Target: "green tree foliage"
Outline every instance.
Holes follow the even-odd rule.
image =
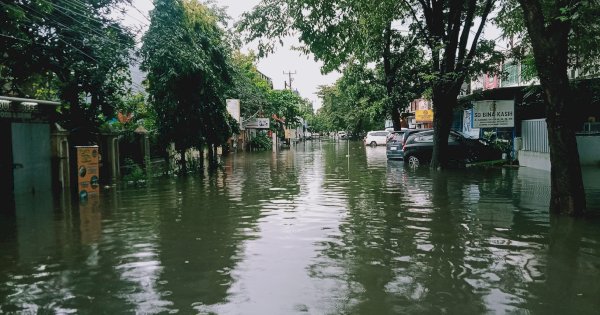
[[[386,114],[384,103],[386,102],[385,93],[385,87],[380,84],[373,84],[381,74],[376,69],[369,69],[359,65],[351,65],[344,70],[343,75],[333,86],[324,86],[320,87],[319,95],[322,99],[323,103],[318,115],[323,122],[325,131],[331,131],[346,130],[351,132],[356,135],[364,133],[370,130],[382,129]]]
[[[431,167],[437,169],[446,167],[447,163],[448,139],[453,116],[452,112],[456,106],[461,87],[467,77],[472,74],[480,72],[498,62],[499,54],[495,53],[493,41],[480,39],[489,15],[493,8],[495,0],[405,0],[406,8],[412,15],[411,28],[419,34],[431,52],[432,60],[431,64],[432,74],[430,78],[434,113],[434,144]]]
[[[232,98],[239,99],[243,102],[241,106],[241,116],[248,117],[255,115],[260,111],[268,107],[268,93],[272,90],[271,83],[267,81],[265,77],[260,73],[256,67],[256,56],[252,53],[245,55],[238,51],[233,54],[232,62],[234,67],[233,78],[233,84],[231,88],[227,93],[227,98]]]
[[[400,1],[374,1],[354,0],[350,1],[276,0],[267,0],[262,2],[239,23],[239,27],[247,32],[247,40],[258,40],[260,55],[269,54],[284,37],[296,31],[300,31],[300,39],[303,44],[302,50],[311,52],[324,63],[323,71],[339,70],[355,62],[365,64],[373,62],[380,64],[384,75],[380,81],[374,83],[381,84],[387,88],[383,92],[387,99],[385,103],[388,114],[392,117],[396,128],[400,127],[400,112],[414,97],[422,92],[423,86],[421,78],[425,69],[425,52],[419,48],[419,37],[412,35],[402,35],[402,30],[397,27],[392,27],[393,23],[405,20],[407,14],[403,9]]]
[[[128,68],[134,41],[131,31],[125,28],[114,18],[115,12],[125,0],[26,0],[22,1],[2,0],[0,4],[0,19],[1,23],[0,38],[0,93],[25,97],[37,97],[49,99],[59,99],[65,103],[61,110],[64,122],[69,129],[82,130],[90,130],[102,123],[101,117],[114,117],[114,106],[120,102],[122,96],[126,93],[125,84],[129,79]],[[85,142],[85,138],[74,138],[75,143]]]
[[[422,43],[429,49],[431,61],[427,77],[430,83],[433,95],[435,136],[432,168],[444,167],[447,163],[447,141],[457,97],[464,81],[469,75],[479,71],[491,64],[496,64],[493,42],[479,40],[495,0],[429,0],[377,1],[355,0],[344,1],[330,0],[263,0],[252,12],[244,16],[239,28],[247,31],[249,40],[258,39],[261,52],[269,53],[282,38],[294,32],[299,32],[301,42],[306,45],[302,48],[325,62],[324,71],[332,70],[355,59],[364,62],[376,62],[381,64],[385,77],[386,92],[395,124],[398,124],[398,110],[409,97],[423,91],[423,86],[417,83],[422,75],[412,75],[423,71],[410,71],[410,65],[419,64],[424,58],[422,51],[415,47]],[[401,25],[409,28],[410,35],[400,36],[401,30],[393,25]],[[408,77],[407,84],[401,82]]]
[[[204,144],[209,145],[209,161],[215,161],[215,146],[224,144],[228,138],[238,129],[237,125],[227,112],[223,97],[232,82],[232,70],[225,38],[225,33],[219,25],[219,16],[203,4],[190,0],[160,0],[155,2],[155,7],[151,14],[151,24],[143,39],[144,43],[141,52],[143,59],[142,67],[148,72],[148,91],[150,95],[150,101],[157,115],[157,129],[163,144],[174,143],[176,150],[182,153],[191,148],[203,149]],[[182,158],[182,171],[186,170],[185,159]]]

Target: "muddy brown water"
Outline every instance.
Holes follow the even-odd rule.
[[[157,179],[144,187],[119,186],[103,190],[99,199],[78,205],[66,197],[47,194],[17,197],[13,210],[6,203],[0,217],[0,313],[152,314],[156,313],[205,314],[600,314],[600,222],[596,221],[548,217],[549,173],[527,169],[454,170],[441,173],[422,169],[408,169],[399,161],[387,161],[384,147],[366,148],[359,142],[310,141],[277,153],[240,153],[225,159],[223,171],[212,175]],[[600,170],[595,168],[584,170],[589,204],[600,206]]]

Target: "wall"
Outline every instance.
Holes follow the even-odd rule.
[[[579,135],[577,137],[578,149],[580,157],[581,166],[600,166],[600,135]],[[550,171],[550,160],[549,153],[544,153],[531,151],[519,150],[518,156],[519,164],[522,166],[543,170]]]
[[[580,161],[582,165],[600,166],[600,135],[578,135],[577,138],[578,149],[580,156]]]

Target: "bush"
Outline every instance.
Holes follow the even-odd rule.
[[[126,170],[126,174],[123,176],[123,180],[127,181],[128,182],[143,182],[147,179],[147,175],[145,171],[136,163],[131,159],[127,158],[124,161],[124,169]]]
[[[272,147],[272,140],[265,134],[259,134],[251,139],[250,138],[249,145],[251,150],[270,150]]]

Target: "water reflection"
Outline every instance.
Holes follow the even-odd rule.
[[[0,313],[100,313],[331,314],[461,313],[472,314],[528,313],[533,314],[564,313],[595,314],[600,306],[600,232],[598,222],[548,217],[549,173],[525,169],[458,170],[440,173],[422,169],[406,169],[401,161],[386,161],[384,147],[370,148],[359,142],[308,141],[283,151],[232,155],[224,163],[223,171],[194,177],[163,179],[146,187],[121,187],[102,191],[100,199],[84,204],[71,204],[68,198],[39,195],[15,200],[16,211],[0,213]],[[599,186],[595,177],[584,177],[593,206]]]

